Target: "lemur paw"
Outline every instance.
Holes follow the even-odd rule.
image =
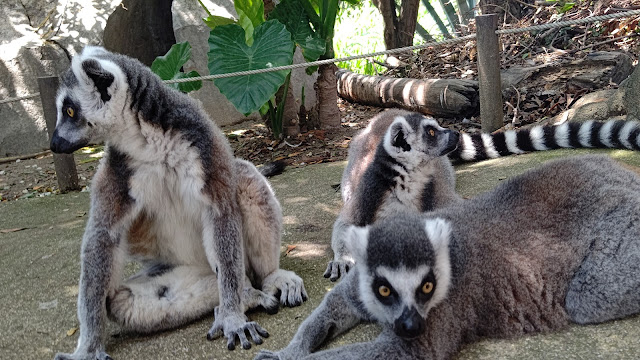
[[[254,360],[284,360],[282,359],[281,359],[278,352],[274,352],[267,350],[262,350],[255,356]]]
[[[329,262],[327,267],[323,275],[324,277],[329,279],[334,282],[338,280],[342,276],[346,275],[349,270],[353,267],[355,263],[349,260],[333,260]]]
[[[267,313],[272,315],[277,313],[279,309],[279,304],[278,300],[275,296],[266,293],[262,291],[249,286],[248,286],[243,289],[242,298],[242,302],[244,306],[244,313],[245,311],[257,308],[262,307]]]
[[[248,322],[245,314],[219,311],[219,307],[214,308],[214,315],[215,319],[213,324],[207,335],[207,340],[213,340],[223,335],[227,338],[227,346],[229,350],[235,350],[236,339],[239,339],[243,349],[251,349],[251,344],[246,335],[247,331],[255,344],[259,345],[263,342],[262,338],[266,338],[269,336],[268,332],[255,322]]]
[[[106,302],[106,309],[108,318],[122,326],[127,326],[127,319],[131,319],[131,311],[133,307],[134,296],[130,288],[123,286],[117,289],[117,290],[113,296],[107,297]]]
[[[75,352],[72,354],[59,353],[55,356],[54,360],[113,360],[106,352],[102,351],[96,351],[94,352]]]
[[[264,292],[271,294],[280,299],[281,304],[291,307],[298,306],[309,298],[305,289],[303,280],[296,274],[294,272],[281,269],[278,269],[266,277],[263,282],[262,287]]]

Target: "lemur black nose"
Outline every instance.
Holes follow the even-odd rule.
[[[422,334],[424,330],[424,320],[415,308],[416,307],[409,308],[405,307],[402,314],[394,323],[394,332],[399,336],[405,338],[414,338]]]
[[[81,146],[79,147],[63,138],[58,134],[58,130],[56,129],[51,139],[50,148],[52,152],[57,153],[62,153],[69,154],[80,148]]]
[[[458,146],[460,136],[458,132],[457,131],[447,130],[446,132],[448,136],[447,144],[439,156],[443,156],[448,154],[454,151]]]

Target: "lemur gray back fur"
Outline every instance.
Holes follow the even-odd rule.
[[[320,306],[302,324],[290,344],[279,352],[262,351],[255,359],[326,359],[451,359],[462,345],[484,337],[504,338],[562,329],[570,322],[589,325],[640,313],[640,177],[603,156],[584,156],[554,161],[501,183],[495,189],[470,200],[422,215],[407,213],[384,219],[366,227],[351,227],[347,232],[357,266],[325,298]],[[373,320],[382,325],[383,331],[376,340],[313,353],[321,345],[331,337],[348,330],[363,320]]]
[[[82,263],[78,301],[80,336],[74,354],[58,354],[57,359],[108,359],[101,337],[106,316],[129,329],[140,332],[153,332],[178,326],[215,310],[215,320],[207,335],[210,340],[223,334],[232,350],[237,339],[245,349],[251,346],[247,335],[257,344],[267,332],[243,314],[247,309],[261,307],[275,313],[280,303],[290,306],[300,305],[307,296],[301,279],[293,273],[279,268],[280,242],[282,219],[280,206],[268,182],[251,163],[234,158],[226,138],[193,99],[167,86],[140,61],[88,46],[81,55],[74,57],[71,68],[63,77],[57,98],[58,121],[51,143],[52,151],[70,153],[86,145],[105,141],[105,153],[91,185],[91,210],[82,245],[81,256]],[[123,282],[120,274],[127,258],[139,259],[146,266],[140,273]]]

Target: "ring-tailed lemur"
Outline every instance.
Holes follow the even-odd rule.
[[[369,125],[353,138],[349,149],[348,162],[341,181],[341,189],[344,205],[333,226],[332,239],[332,248],[334,252],[334,260],[329,262],[324,275],[335,281],[352,266],[353,260],[345,245],[344,232],[349,225],[365,226],[372,223],[376,220],[401,210],[423,212],[461,200],[455,191],[455,176],[452,165],[445,155],[455,150],[459,140],[458,133],[441,127],[436,120],[418,113],[413,113],[402,110],[389,110],[378,115],[371,120]]]
[[[344,231],[351,224],[364,226],[401,208],[422,212],[432,210],[460,200],[455,190],[455,175],[449,160],[442,155],[447,154],[449,159],[461,161],[478,161],[512,154],[561,148],[578,148],[583,147],[640,149],[640,126],[638,122],[617,121],[574,123],[566,123],[556,126],[535,126],[530,129],[512,130],[494,133],[460,134],[441,128],[434,119],[422,115],[401,110],[390,110],[379,114],[372,119],[369,125],[352,140],[349,150],[348,162],[341,181],[342,197],[344,205],[333,227],[332,242],[334,258],[328,265],[324,275],[335,281],[353,266],[353,260],[344,243]]]
[[[255,359],[314,359],[333,360],[364,359],[450,359],[463,344],[484,337],[502,338],[561,329],[570,323],[591,324],[625,317],[640,312],[640,176],[624,169],[605,156],[585,156],[555,161],[503,182],[493,190],[474,198],[424,215],[413,213],[397,214],[366,227],[350,227],[348,245],[357,261],[353,270],[326,296],[321,304],[302,324],[290,344],[279,352],[262,351]],[[314,353],[326,340],[351,328],[363,320],[375,321],[383,326],[382,334],[372,342],[355,344]]]
[[[80,56],[73,57],[71,68],[63,77],[57,98],[58,121],[51,143],[53,152],[70,153],[88,144],[105,141],[105,155],[92,182],[90,215],[82,242],[78,313],[81,334],[74,354],[57,354],[56,359],[107,359],[101,336],[106,316],[127,328],[140,332],[151,332],[174,327],[195,319],[215,309],[215,320],[207,335],[209,339],[223,335],[227,338],[229,350],[234,348],[237,338],[244,349],[252,346],[247,336],[258,345],[269,334],[254,322],[249,322],[244,313],[247,309],[261,306],[270,311],[277,311],[279,301],[286,306],[298,306],[307,298],[302,279],[293,272],[279,269],[282,216],[280,206],[269,184],[251,163],[234,158],[227,140],[196,102],[186,95],[164,85],[161,80],[139,61],[95,47],[86,47]],[[147,265],[139,274],[122,283],[121,279],[123,263],[130,256]]]

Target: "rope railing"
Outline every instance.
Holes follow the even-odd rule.
[[[37,97],[41,94],[38,93],[33,93],[35,94],[31,94],[17,97],[0,100],[0,105],[2,104],[19,101]]]
[[[186,78],[169,80],[163,81],[168,84],[182,83],[250,75],[271,72],[297,69],[334,63],[374,57],[375,56],[395,54],[432,47],[447,45],[470,40],[475,39],[476,35],[472,34],[456,38],[439,41],[425,43],[417,45],[346,57],[321,60],[310,62],[281,66],[253,70]],[[505,34],[512,34],[533,31],[545,30],[573,25],[583,24],[613,19],[640,15],[640,9],[626,11],[589,17],[580,19],[560,21],[556,22],[537,25],[522,28],[506,29],[497,30],[496,34],[500,35]],[[27,99],[39,96],[39,93],[0,100],[0,105],[3,104]]]

